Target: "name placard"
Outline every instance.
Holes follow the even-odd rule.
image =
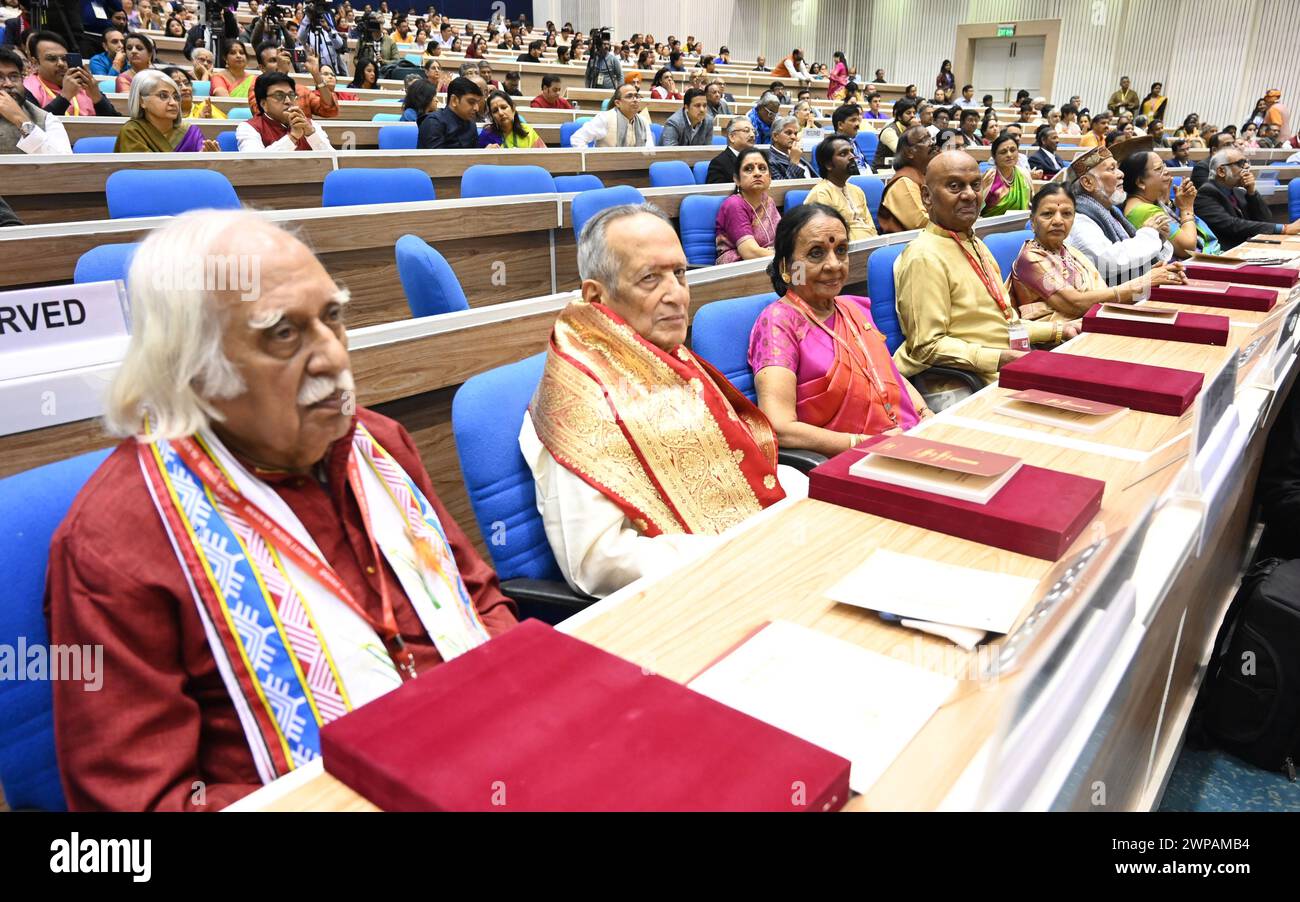
[[[1199,456],[1209,443],[1217,425],[1232,406],[1235,398],[1236,380],[1238,364],[1238,354],[1228,354],[1227,360],[1215,376],[1207,381],[1194,404],[1193,429],[1194,449],[1193,458]]]
[[[87,341],[128,336],[129,324],[123,286],[118,281],[55,286],[0,292],[0,355],[22,352],[43,351]]]

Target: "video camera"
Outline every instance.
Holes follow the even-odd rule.
[[[282,22],[284,14],[283,8],[272,0],[263,7],[262,11],[264,20],[268,23],[273,23],[278,24]]]

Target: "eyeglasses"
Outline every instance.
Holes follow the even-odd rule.
[[[281,104],[291,104],[296,103],[298,98],[296,93],[276,92],[272,93],[268,93],[267,98]]]
[[[23,80],[23,76],[21,72],[14,72],[16,73],[8,74],[0,73],[0,84],[12,83],[18,85],[22,84]]]
[[[173,100],[179,101],[181,99],[179,94],[175,94],[169,91],[163,90],[146,96],[154,97],[163,101],[166,102]]]

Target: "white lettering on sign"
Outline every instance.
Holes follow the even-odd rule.
[[[0,355],[9,352],[43,350],[91,340],[127,336],[129,332],[123,289],[120,282],[99,282],[0,292]]]

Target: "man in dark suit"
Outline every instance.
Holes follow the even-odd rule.
[[[1258,234],[1300,234],[1300,219],[1285,225],[1272,222],[1268,203],[1256,193],[1254,175],[1242,150],[1230,145],[1210,158],[1210,178],[1199,190],[1195,200],[1195,212],[1215,234],[1223,250],[1228,250]]]
[[[1051,179],[1069,165],[1055,153],[1060,140],[1054,128],[1049,125],[1043,125],[1037,129],[1035,138],[1038,149],[1028,159],[1031,170],[1038,170],[1042,172],[1045,178]]]
[[[1230,132],[1220,131],[1211,138],[1208,156],[1203,160],[1193,163],[1191,177],[1194,186],[1199,190],[1202,186],[1211,176],[1210,161],[1218,151],[1235,143],[1235,138]]]
[[[753,144],[755,135],[753,126],[746,116],[735,116],[728,122],[727,133],[727,146],[711,161],[707,170],[706,184],[729,184],[735,182],[736,162],[740,150]]]

